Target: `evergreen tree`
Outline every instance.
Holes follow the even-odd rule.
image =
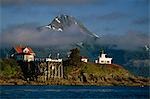
[[[70,62],[69,61],[70,65],[77,66],[80,64],[80,52],[78,48],[74,48],[76,49],[72,49],[71,52],[71,53],[69,58]]]

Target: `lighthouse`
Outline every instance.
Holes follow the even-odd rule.
[[[106,57],[107,54],[103,53],[105,52],[103,51],[102,50],[101,55],[99,55],[97,60],[95,60],[95,63],[104,64],[112,64],[112,58]]]

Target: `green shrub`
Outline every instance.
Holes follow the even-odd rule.
[[[16,61],[12,59],[0,59],[0,76],[3,77],[13,77],[20,76],[17,74],[19,74],[21,70]]]

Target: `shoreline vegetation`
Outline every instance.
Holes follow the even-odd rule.
[[[22,72],[13,72],[12,70],[10,74],[7,72],[2,76],[2,74],[0,75],[0,85],[87,85],[106,86],[150,86],[150,79],[132,75],[129,71],[126,70],[121,66],[115,64],[107,65],[102,65],[90,63],[82,63],[82,65],[80,67],[76,66],[64,66],[64,78],[52,78],[48,80],[44,81],[36,80],[28,80],[23,77]],[[8,72],[9,68],[7,68],[7,70]],[[2,73],[4,72],[5,71],[1,72]]]
[[[89,82],[85,82],[75,81],[64,79],[51,79],[47,81],[41,82],[43,81],[28,81],[18,78],[1,78],[0,81],[0,85],[87,85],[91,86],[89,85],[100,86],[143,86],[141,87],[146,86],[150,86],[149,81],[149,79],[145,78],[132,78],[132,80],[130,80],[131,78],[130,79],[126,79],[118,81],[113,79],[114,80],[106,79],[104,80],[106,81],[91,82],[93,81]]]
[[[12,59],[0,59],[0,85],[87,85],[106,86],[150,86],[150,78],[146,78],[133,75],[132,73],[125,69],[121,66],[116,64],[98,64],[90,62],[85,63],[80,61],[80,54],[78,49],[73,49],[69,59],[64,61],[63,62],[63,69],[64,73],[63,78],[51,78],[48,80],[39,80],[38,78],[42,75],[37,75],[36,77],[37,79],[34,79],[34,78],[36,74],[31,70],[26,69],[22,68],[19,65],[16,60]],[[26,78],[26,76],[33,78],[33,79],[30,79]],[[24,70],[27,74],[25,77]]]

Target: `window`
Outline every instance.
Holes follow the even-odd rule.
[[[26,47],[23,51],[24,53],[28,53],[29,51],[28,47],[27,49]]]
[[[108,60],[107,63],[110,63]]]

